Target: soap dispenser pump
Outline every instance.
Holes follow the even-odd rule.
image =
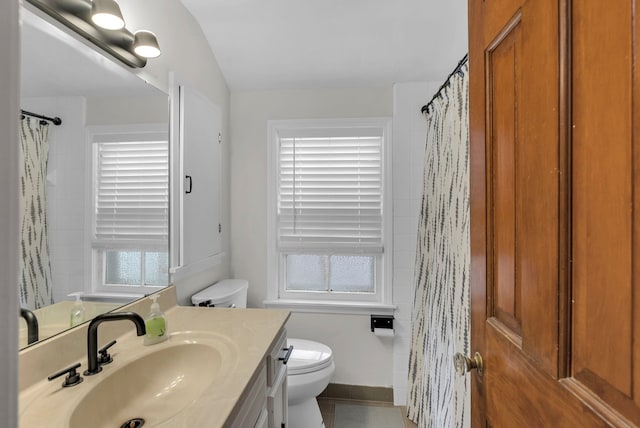
[[[150,345],[162,342],[168,339],[167,323],[166,318],[159,305],[157,302],[158,294],[150,295],[150,299],[152,302],[150,312],[145,321],[146,333],[144,340],[144,345]]]
[[[70,313],[70,326],[72,327],[81,323],[85,321],[85,309],[83,303],[80,298],[80,294],[75,294],[76,299]]]

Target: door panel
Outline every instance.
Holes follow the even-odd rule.
[[[495,34],[484,31],[486,38],[483,43],[485,77],[486,111],[485,115],[487,146],[485,156],[488,166],[484,179],[489,181],[485,202],[488,210],[488,287],[494,292],[488,296],[489,312],[522,337],[522,346],[526,353],[539,362],[543,369],[553,376],[558,375],[559,323],[560,312],[557,297],[560,291],[558,253],[560,243],[558,233],[560,183],[558,111],[559,107],[558,64],[558,1],[545,0],[534,2],[509,2],[513,9],[510,14],[496,7],[500,2],[482,2],[483,25],[489,23]],[[504,311],[506,290],[510,290],[513,296],[511,311]],[[510,171],[504,161],[510,155],[513,159]],[[507,21],[497,25],[495,21],[506,17]],[[513,245],[506,242],[505,237],[513,238]],[[505,193],[512,196],[511,202],[504,198]]]
[[[492,303],[491,314],[519,336],[521,332],[520,305],[520,288],[516,278],[516,227],[515,216],[517,193],[516,179],[517,173],[516,153],[518,148],[518,138],[516,130],[517,98],[519,92],[517,87],[518,55],[521,46],[519,19],[517,19],[489,51],[488,64],[489,108],[491,120],[491,151],[490,168],[493,172],[491,179],[492,204],[491,227],[493,234],[493,260]]]
[[[635,40],[640,36],[635,25],[635,2],[589,2],[562,0],[469,0],[470,39],[471,235],[472,350],[484,356],[484,376],[475,374],[472,383],[472,424],[477,427],[548,426],[638,426],[640,422],[640,320],[639,253],[640,233],[634,208],[640,200],[640,141],[640,114],[634,104],[637,99]]]
[[[633,390],[633,380],[638,378],[638,353],[634,347],[634,324],[637,320],[638,306],[634,299],[634,267],[633,132],[633,22],[632,2],[595,3],[575,2],[572,9],[573,57],[572,97],[573,111],[573,302],[573,334],[572,375],[587,390],[598,391],[599,398],[639,425],[640,419],[638,391]]]
[[[497,34],[500,34],[505,28],[505,24],[513,21],[514,16],[519,13],[519,11],[522,6],[523,0],[478,0],[477,2],[481,7],[483,15],[492,16],[491,20],[483,20],[482,25],[482,32],[475,35],[481,37],[485,44],[489,41],[495,39]],[[469,16],[470,20],[473,18],[470,14]],[[471,11],[471,7],[468,9]]]
[[[522,296],[522,344],[524,353],[538,363],[539,368],[555,378],[558,373],[558,351],[563,345],[559,342],[558,335],[560,314],[557,297],[560,289],[558,252],[559,246],[559,193],[562,179],[558,155],[561,149],[558,127],[559,93],[558,50],[558,0],[523,1],[520,11],[521,15],[522,47],[519,55],[517,87],[521,90],[518,99],[517,131],[520,138],[516,162],[517,168],[518,204],[516,210],[517,237],[516,270]]]
[[[520,346],[501,325],[490,320],[487,327],[486,349],[487,357],[486,361],[487,377],[486,381],[487,393],[487,415],[489,423],[492,427],[584,427],[607,426],[584,405],[572,397],[572,395],[546,373],[541,371],[535,362],[523,357]]]

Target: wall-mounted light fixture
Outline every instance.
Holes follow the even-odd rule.
[[[118,3],[114,0],[26,0],[26,2],[47,14],[84,38],[90,41],[108,53],[128,66],[134,68],[141,68],[145,66],[148,58],[154,58],[161,55],[156,35],[146,30],[140,30],[134,35],[125,27],[124,20]]]
[[[140,30],[134,33],[134,42],[133,46],[135,53],[143,57],[148,58],[153,58],[158,57],[161,53],[158,43],[157,39],[154,33],[144,30]]]
[[[125,23],[119,6],[116,0],[92,0],[92,6],[91,19],[93,23],[102,28],[110,30],[117,30],[125,27]]]

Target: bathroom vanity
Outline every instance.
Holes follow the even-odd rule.
[[[102,347],[115,338],[116,344],[108,349],[114,362],[102,366],[101,372],[91,376],[82,375],[87,366],[87,323],[20,352],[19,427],[24,428],[47,426],[56,427],[118,427],[130,420],[135,427],[137,418],[144,419],[144,426],[163,427],[279,427],[286,422],[286,360],[287,356],[285,324],[289,316],[289,311],[257,309],[216,309],[177,306],[174,286],[161,291],[159,302],[167,317],[170,340],[150,346],[143,346],[143,337],[136,337],[134,325],[126,320],[102,323],[98,332],[98,346]],[[48,382],[47,376],[80,362],[78,373],[84,378],[78,385],[62,388],[65,375]],[[149,299],[142,299],[121,309],[145,316],[151,303]]]

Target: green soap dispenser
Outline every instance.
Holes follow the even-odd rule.
[[[150,312],[145,321],[146,333],[143,343],[145,345],[150,345],[162,342],[168,339],[167,322],[166,318],[159,305],[157,302],[158,294],[150,295],[150,299],[153,303],[151,305]]]

